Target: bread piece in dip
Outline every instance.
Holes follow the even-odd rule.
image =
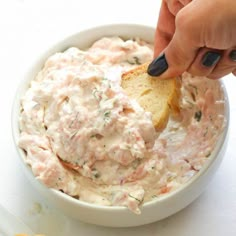
[[[179,112],[179,109],[180,83],[177,78],[173,78],[162,80],[157,77],[150,76],[147,72],[147,68],[149,63],[146,63],[124,73],[122,77],[121,85],[128,95],[130,97],[136,100],[145,111],[152,113],[152,118],[155,129],[158,131],[162,130],[167,124],[170,112],[177,113]]]

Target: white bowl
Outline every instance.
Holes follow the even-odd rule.
[[[25,74],[25,78],[21,83],[17,92],[12,113],[12,124],[14,141],[25,173],[33,185],[45,198],[49,202],[66,214],[72,217],[80,220],[86,222],[99,225],[115,227],[126,227],[143,225],[163,219],[177,212],[185,207],[198,197],[206,187],[219,166],[224,155],[226,147],[229,122],[229,107],[226,90],[224,90],[226,104],[225,109],[225,115],[227,119],[223,133],[219,137],[219,139],[214,151],[205,165],[198,173],[185,184],[175,191],[165,195],[153,201],[145,203],[141,208],[141,215],[136,215],[126,208],[117,206],[100,206],[84,202],[71,197],[59,191],[53,189],[49,189],[37,180],[32,173],[31,168],[25,164],[24,159],[25,153],[17,146],[19,135],[18,119],[19,115],[20,99],[28,87],[29,81],[33,79],[36,74],[41,68],[47,58],[54,53],[58,51],[62,51],[66,49],[70,46],[79,46],[79,48],[87,48],[96,40],[104,36],[112,36],[117,35],[127,39],[132,38],[137,36],[148,42],[153,43],[155,29],[150,27],[140,25],[120,24],[118,25],[108,25],[94,28],[79,32],[57,43],[51,48],[41,55]]]

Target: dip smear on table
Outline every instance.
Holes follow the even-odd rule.
[[[224,98],[220,82],[205,78],[193,77],[186,73],[180,78],[181,84],[180,111],[179,116],[170,116],[167,126],[161,133],[157,133],[152,123],[152,114],[144,111],[136,101],[129,98],[121,87],[120,82],[122,73],[133,68],[138,65],[152,60],[153,52],[153,46],[139,39],[123,40],[117,37],[99,39],[87,51],[72,47],[65,51],[56,54],[47,59],[43,68],[31,82],[21,101],[21,108],[19,120],[20,128],[19,147],[25,151],[25,162],[30,165],[35,176],[48,187],[60,190],[69,195],[84,201],[100,205],[115,206],[125,206],[135,213],[140,214],[139,205],[175,190],[185,183],[201,169],[208,160],[225,123],[224,110]]]

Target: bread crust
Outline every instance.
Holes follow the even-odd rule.
[[[155,129],[158,131],[162,130],[166,126],[170,113],[172,112],[175,114],[179,113],[180,82],[179,79],[175,78],[165,79],[166,80],[161,79],[148,75],[147,70],[149,63],[146,63],[126,72],[122,75],[121,85],[122,87],[128,95],[130,97],[136,100],[145,111],[152,113],[152,118]]]

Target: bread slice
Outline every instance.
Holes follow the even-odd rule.
[[[144,110],[152,113],[152,118],[155,129],[158,131],[162,130],[166,126],[169,116],[170,112],[174,112],[175,114],[179,112],[179,106],[180,84],[177,78],[166,79],[164,80],[157,77],[153,77],[147,74],[147,68],[150,63],[145,63],[130,71],[126,72],[122,75],[121,85],[128,95],[130,97],[136,100]]]

